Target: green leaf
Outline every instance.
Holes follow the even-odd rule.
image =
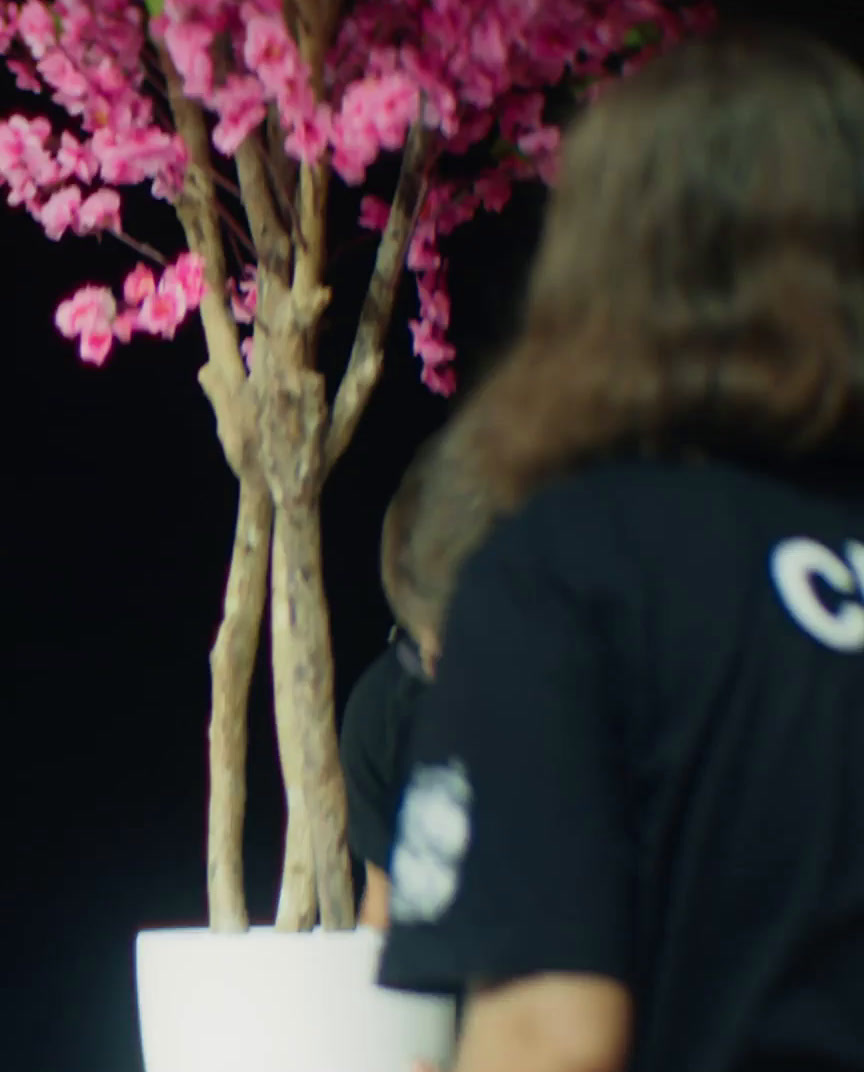
[[[62,33],[63,25],[62,19],[55,9],[55,5],[48,5],[49,12],[51,16],[54,28],[55,37],[58,41]]]
[[[155,18],[162,15],[164,7],[164,0],[145,0],[145,6],[151,18]]]
[[[640,49],[646,46],[659,43],[662,39],[662,31],[658,23],[647,21],[638,24],[630,29],[623,38],[623,44],[628,49]]]

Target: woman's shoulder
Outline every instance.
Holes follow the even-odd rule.
[[[748,464],[709,458],[675,459],[631,457],[599,461],[559,476],[538,489],[517,511],[499,522],[471,563],[496,563],[499,570],[512,565],[533,563],[537,569],[610,577],[626,582],[648,557],[673,561],[683,545],[698,541],[705,547],[720,543],[728,551],[761,527],[772,528],[779,519],[850,510],[862,502],[861,492],[853,494],[819,478],[817,469],[799,464],[785,467]]]
[[[386,688],[396,682],[402,674],[402,669],[394,644],[388,644],[361,673],[354,685],[348,700],[349,707],[354,701],[363,698],[371,692],[377,692],[382,687]]]

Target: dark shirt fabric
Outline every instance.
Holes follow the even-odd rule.
[[[404,634],[395,633],[388,647],[367,669],[355,684],[345,709],[340,741],[340,749],[347,794],[349,847],[355,856],[386,871],[389,863],[401,787],[405,780],[405,744],[409,727],[426,686],[416,648]]]
[[[594,466],[541,492],[518,516],[501,525],[464,570],[447,625],[443,655],[410,741],[410,769],[392,861],[391,927],[379,969],[382,984],[424,991],[456,991],[475,978],[503,980],[537,972],[597,972],[630,987],[637,1008],[632,1072],[717,1072],[807,1069],[864,1070],[864,520],[863,472],[782,473],[730,465],[623,461]]]

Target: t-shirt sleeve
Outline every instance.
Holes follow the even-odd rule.
[[[398,645],[392,644],[376,659],[355,684],[345,708],[340,739],[340,750],[347,795],[349,848],[359,858],[372,863],[384,871],[388,868],[400,795],[406,774],[406,737],[415,717],[418,704],[426,685],[401,662]]]
[[[391,850],[397,801],[396,770],[398,733],[396,696],[403,673],[394,648],[390,646],[360,677],[350,695],[344,713],[340,742],[340,752],[346,787],[348,815],[348,840],[351,851],[359,858],[386,870]]]
[[[402,801],[392,861],[391,926],[381,959],[379,981],[386,986],[425,991],[456,992],[475,979],[503,980],[537,972],[592,972],[629,982],[633,967],[635,854],[628,818],[625,733],[620,709],[624,668],[617,664],[615,637],[618,619],[627,613],[625,588],[608,535],[598,523],[585,523],[579,540],[562,550],[542,537],[530,511],[519,520],[505,524],[465,568],[452,606],[436,682],[425,699],[411,744],[411,776]],[[555,518],[545,517],[546,530],[555,530]]]

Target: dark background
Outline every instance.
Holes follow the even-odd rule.
[[[84,281],[116,283],[137,258],[110,239],[50,243],[27,216],[4,208],[0,218],[7,281],[2,292],[4,440],[3,599],[8,670],[3,673],[0,824],[0,1067],[9,1072],[139,1072],[133,968],[134,932],[151,925],[202,924],[206,917],[204,861],[209,648],[216,628],[232,536],[236,490],[215,436],[212,415],[194,377],[204,353],[197,317],[169,345],[147,341],[120,348],[103,369],[85,368],[51,323],[56,303]],[[414,277],[406,279],[388,346],[385,374],[352,446],[328,484],[323,507],[326,580],[332,613],[339,708],[359,673],[385,643],[390,621],[377,581],[377,539],[384,507],[416,445],[445,418],[448,406],[421,387],[406,322],[414,312]],[[463,380],[477,374],[513,326],[542,204],[542,191],[525,188],[501,218],[480,218],[449,242],[454,330]],[[248,902],[254,923],[272,920],[279,878],[283,813],[264,651],[251,702],[246,860]],[[345,360],[375,241],[355,241],[356,199],[339,193],[332,223],[336,304],[328,317],[322,342],[325,365],[335,373]],[[790,5],[778,0],[763,12],[795,19],[851,49],[860,38],[864,3]],[[143,199],[127,207],[126,229],[170,254],[180,249],[180,235],[169,210]],[[14,95],[6,78],[0,84],[4,115],[33,101]],[[721,10],[755,12],[754,4],[726,2]],[[385,165],[377,177],[385,186],[394,177]]]

